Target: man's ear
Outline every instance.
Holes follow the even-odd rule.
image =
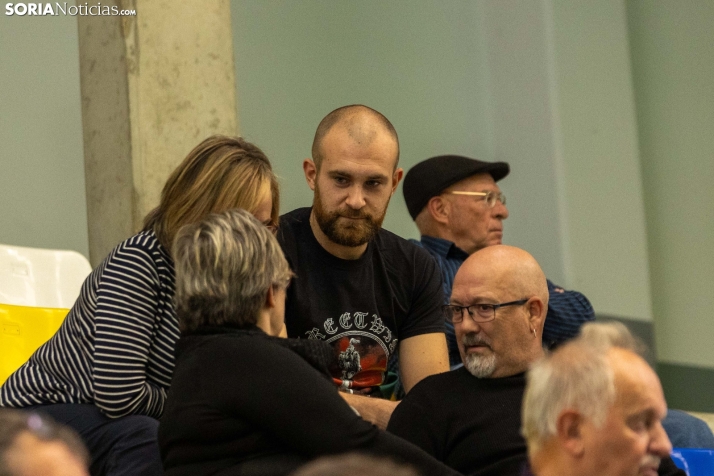
[[[450,202],[440,195],[430,198],[426,206],[426,207],[433,220],[439,223],[444,224],[448,224],[450,211]]]
[[[392,178],[392,187],[391,194],[390,196],[394,194],[396,190],[398,185],[402,178],[405,171],[401,168],[397,168],[394,172]]]
[[[559,416],[557,420],[557,437],[560,441],[563,448],[574,457],[581,457],[584,453],[584,449],[583,426],[585,422],[584,417],[578,412],[574,410],[565,410]]]
[[[528,306],[527,308],[529,313],[528,318],[529,322],[529,326],[533,329],[541,329],[543,324],[543,319],[545,318],[546,312],[545,306],[543,302],[540,298],[536,297],[532,297],[527,304]]]
[[[307,157],[303,162],[303,169],[306,180],[311,190],[315,191],[315,185],[317,173],[317,168],[313,160]]]

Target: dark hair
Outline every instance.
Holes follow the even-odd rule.
[[[86,466],[89,461],[89,455],[79,436],[71,429],[57,423],[49,417],[35,412],[4,408],[0,408],[0,476],[13,476],[12,468],[8,467],[7,456],[19,436],[26,432],[45,442],[61,442]]]
[[[163,189],[159,206],[149,213],[145,218],[143,230],[154,230],[159,241],[169,251],[177,231],[184,225],[196,222],[211,213],[217,213],[234,208],[242,208],[254,213],[264,195],[266,186],[269,186],[272,197],[271,226],[277,226],[279,213],[279,186],[268,159],[260,148],[242,138],[215,135],[206,139],[193,149],[169,177]]]
[[[318,170],[323,159],[321,148],[323,139],[334,125],[347,119],[347,118],[360,113],[367,114],[376,119],[379,124],[383,126],[394,139],[397,144],[397,155],[395,167],[399,159],[399,142],[396,130],[390,121],[381,113],[367,106],[356,104],[341,107],[334,110],[324,117],[318,126],[314,138],[312,146],[312,158]]]

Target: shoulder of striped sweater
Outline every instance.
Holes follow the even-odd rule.
[[[117,247],[117,250],[125,251],[126,250],[139,250],[152,255],[157,254],[168,256],[168,254],[161,244],[153,231],[142,231],[120,243]]]
[[[167,269],[170,274],[173,273],[173,261],[170,255],[167,251],[161,244],[153,231],[142,231],[127,239],[116,247],[107,259],[113,259],[119,257],[127,259],[135,259],[152,262],[161,269]]]

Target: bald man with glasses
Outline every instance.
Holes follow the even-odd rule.
[[[473,476],[522,476],[527,466],[526,442],[521,433],[521,411],[526,385],[526,370],[545,355],[542,340],[549,299],[547,280],[536,260],[526,251],[506,245],[492,245],[473,253],[463,264],[455,276],[450,302],[443,306],[444,318],[453,324],[460,357],[464,365],[456,370],[427,377],[414,386],[393,412],[387,430],[415,444],[440,461],[461,473]],[[657,472],[660,476],[683,475],[668,457]],[[603,460],[615,458],[604,453]]]
[[[410,169],[404,178],[403,192],[408,209],[422,236],[419,242],[439,263],[442,273],[445,298],[449,297],[456,272],[469,255],[487,247],[501,244],[503,236],[503,222],[509,215],[505,197],[496,183],[509,174],[509,165],[504,162],[486,162],[455,155],[443,155],[424,160]],[[542,341],[546,347],[553,347],[576,335],[583,323],[594,319],[593,308],[585,296],[575,291],[567,291],[547,280],[549,302]],[[446,321],[446,332],[451,368],[458,368],[461,362],[452,324]]]
[[[388,426],[389,431],[417,445],[442,462],[463,474],[498,476],[518,476],[526,464],[526,444],[520,433],[520,411],[525,383],[525,373],[529,366],[543,355],[542,337],[549,296],[546,279],[537,262],[526,251],[503,245],[493,245],[475,252],[463,264],[456,275],[449,304],[443,306],[445,319],[453,325],[463,368],[429,377],[412,388],[393,413]]]

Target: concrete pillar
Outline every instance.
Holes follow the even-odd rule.
[[[234,69],[229,0],[208,0],[200,2],[173,2],[166,0],[117,0],[113,2],[103,1],[102,5],[116,5],[121,9],[136,9],[136,16],[78,16],[82,106],[90,259],[94,266],[119,242],[140,229],[143,217],[158,204],[161,190],[168,175],[195,145],[211,134],[237,134]]]

